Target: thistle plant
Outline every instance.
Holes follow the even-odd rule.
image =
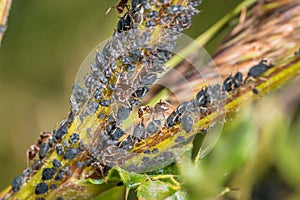
[[[135,190],[139,199],[188,198],[188,194],[183,188],[182,177],[179,172],[181,168],[177,168],[173,163],[180,160],[192,151],[195,136],[200,134],[203,138],[202,144],[194,159],[194,166],[198,167],[201,158],[207,155],[217,141],[226,117],[230,115],[247,104],[277,88],[297,76],[300,67],[297,42],[298,18],[297,14],[298,2],[291,7],[292,1],[270,1],[254,4],[247,16],[229,34],[219,47],[213,61],[203,54],[197,43],[193,42],[183,45],[187,48],[180,48],[180,40],[183,36],[182,32],[191,26],[191,18],[200,12],[196,9],[202,2],[198,0],[171,1],[163,0],[133,0],[129,9],[121,17],[111,38],[103,44],[94,49],[84,62],[72,89],[70,100],[71,107],[68,117],[52,132],[42,132],[37,143],[28,150],[29,167],[13,180],[11,186],[0,195],[2,199],[92,199],[110,188],[124,184],[127,190]],[[273,25],[283,23],[291,25],[273,32]],[[186,69],[186,73],[181,76],[173,76],[182,69]],[[207,35],[201,35],[196,41],[207,40]],[[154,86],[158,81],[166,87]],[[165,82],[174,82],[170,88]],[[286,10],[290,11],[289,16],[285,17]],[[197,67],[200,61],[204,68]],[[271,18],[271,13],[277,18]],[[249,5],[255,2],[249,1]],[[259,43],[265,42],[265,46]]]

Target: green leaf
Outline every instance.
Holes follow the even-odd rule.
[[[177,188],[173,185],[172,184],[157,180],[158,181],[149,181],[145,182],[138,187],[137,189],[137,193],[138,199],[146,200],[155,199],[165,199],[169,197],[171,197],[171,199],[177,199],[175,198],[172,197],[176,192],[177,192]]]

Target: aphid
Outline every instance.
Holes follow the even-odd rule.
[[[42,197],[38,197],[40,198],[37,198],[37,200],[44,200],[46,199]]]
[[[176,113],[179,114],[183,114],[186,110],[186,106],[187,108],[188,102],[186,101],[184,101],[180,103],[176,109]]]
[[[63,198],[62,197],[58,197],[58,198],[55,199],[57,200],[63,200]]]
[[[106,116],[106,114],[104,113],[100,113],[98,116],[99,119],[104,119]]]
[[[242,85],[243,81],[243,74],[241,72],[237,72],[233,78],[232,80],[234,87],[234,88],[238,88]]]
[[[134,13],[129,12],[131,13],[127,12],[119,21],[117,27],[117,31],[120,33],[131,29],[133,25],[133,21],[132,14]]]
[[[123,130],[118,127],[112,131],[111,132],[110,134],[113,140],[118,140],[119,139],[125,134]]]
[[[61,162],[59,160],[55,159],[52,161],[53,168],[54,167],[58,168],[62,166]]]
[[[131,135],[128,135],[128,136],[125,140],[121,141],[120,145],[119,146],[124,149],[127,150],[132,149],[133,145],[133,140]]]
[[[70,144],[73,144],[79,142],[79,138],[80,140],[79,135],[80,134],[75,133],[71,135],[69,141]]]
[[[76,164],[79,169],[82,168],[83,164],[82,162],[77,162]]]
[[[148,18],[150,18],[157,19],[155,18],[159,17],[159,13],[155,10],[153,10],[148,13]]]
[[[88,167],[89,166],[91,165],[92,161],[90,160],[86,160],[84,163],[84,165]]]
[[[64,155],[64,159],[68,160],[72,160],[73,159],[80,153],[82,152],[78,149],[76,148],[68,148],[65,153]]]
[[[42,143],[41,147],[40,145],[39,154],[39,158],[42,159],[45,157],[49,149],[49,144],[47,143]]]
[[[55,134],[54,134],[56,139],[59,140],[61,140],[64,135],[68,132],[67,123],[63,123],[55,132]]]
[[[222,86],[222,90],[228,92],[232,90],[232,84],[233,86],[232,78],[233,80],[232,75],[228,76],[224,81]]]
[[[257,88],[253,88],[252,90],[254,94],[259,94],[259,90]]]
[[[175,140],[176,143],[180,143],[184,141],[185,140],[183,136],[178,136]]]
[[[146,1],[144,0],[132,0],[131,4],[132,6],[132,8],[134,11],[135,12],[140,9],[141,6],[143,1]]]
[[[50,148],[54,147],[56,143],[56,139],[55,138],[51,136],[48,141]]]
[[[112,103],[108,100],[101,100],[100,103],[101,106],[105,107],[109,107],[111,104]]]
[[[142,88],[138,88],[133,94],[134,97],[138,98],[142,98],[149,92],[149,88],[145,87],[140,87]]]
[[[32,169],[30,168],[25,169],[22,173],[22,176],[25,177],[29,177],[32,172]]]
[[[47,184],[44,182],[42,182],[38,184],[37,185],[35,189],[35,194],[37,194],[37,195],[46,193],[48,190],[49,189]]]
[[[61,169],[57,174],[54,179],[55,181],[59,181],[63,179],[64,177],[64,173]]]
[[[144,154],[151,154],[151,151],[148,149],[144,151]]]
[[[56,151],[58,155],[62,156],[64,152],[63,149],[63,147],[61,145],[57,145],[56,147]]]
[[[267,64],[267,60],[262,60],[259,62],[260,63],[256,65],[251,68],[250,69],[248,72],[248,76],[246,77],[245,82],[246,82],[249,77],[257,78],[258,77],[268,70],[270,68],[274,66],[271,64]]]
[[[57,186],[56,184],[52,184],[50,187],[50,190],[54,190],[58,187]]]
[[[142,139],[146,138],[146,130],[144,124],[139,124],[136,126],[135,127],[133,131],[133,136],[139,138],[137,139]]]
[[[152,150],[152,154],[158,153],[159,152],[158,148],[155,148]]]
[[[202,90],[198,92],[195,99],[196,101],[197,106],[201,107],[205,105],[207,103],[206,94],[205,90],[202,89]]]
[[[193,120],[191,116],[187,115],[183,115],[181,118],[181,123],[182,127],[184,130],[185,131],[188,133],[190,132],[193,125]]]
[[[31,166],[32,170],[39,170],[41,168],[42,164],[43,163],[39,160],[38,160]]]
[[[179,14],[182,10],[182,6],[180,5],[173,5],[168,7],[167,6],[167,10],[166,8],[167,12],[169,12],[171,14]]]
[[[122,107],[118,109],[117,114],[117,118],[122,121],[128,118],[130,113],[131,109],[126,107]]]
[[[45,168],[44,170],[43,168],[42,175],[42,180],[47,180],[52,179],[53,175],[56,173],[56,169],[54,168]]]
[[[151,135],[157,132],[158,130],[158,125],[160,125],[160,120],[153,120],[155,121],[150,121],[148,124],[146,129],[147,133],[149,133]]]
[[[19,191],[22,185],[23,179],[21,176],[18,176],[14,178],[11,185],[12,185],[12,190],[15,192]]]
[[[99,89],[96,89],[94,93],[94,98],[99,101],[100,100],[103,98],[103,94],[102,93]]]
[[[153,20],[151,19],[146,22],[146,27],[150,27],[148,28],[152,27],[155,27],[156,26],[156,22]]]
[[[174,110],[168,117],[166,121],[167,126],[170,127],[174,126],[178,121],[178,116]]]

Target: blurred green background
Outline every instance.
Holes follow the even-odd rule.
[[[81,63],[88,54],[96,45],[110,36],[115,28],[118,19],[116,11],[112,10],[104,20],[103,16],[109,6],[115,5],[118,1],[104,0],[77,1],[71,0],[57,1],[59,0],[29,1],[14,0],[12,6],[7,29],[0,50],[0,89],[1,93],[0,104],[0,181],[0,190],[9,185],[14,177],[22,172],[26,165],[26,149],[35,142],[41,131],[51,130],[67,115],[69,108],[69,97],[76,73]],[[229,120],[215,149],[205,160],[200,167],[204,174],[197,176],[198,172],[194,172],[195,176],[187,180],[192,184],[187,186],[199,196],[207,197],[213,194],[225,185],[229,185],[243,187],[243,192],[239,188],[231,191],[239,193],[228,195],[228,199],[235,197],[248,197],[252,186],[257,194],[268,194],[275,190],[280,191],[277,195],[280,199],[284,199],[279,195],[292,192],[299,194],[300,168],[299,148],[300,144],[298,135],[300,120],[297,106],[299,102],[287,104],[284,100],[298,89],[299,81],[285,90],[272,95],[264,102],[238,115],[235,120]],[[184,33],[195,38],[213,24],[236,5],[242,1],[238,0],[205,0],[200,7],[201,13],[194,18],[192,27]],[[206,48],[210,53],[220,38],[216,38]],[[264,118],[270,110],[274,110],[272,118]],[[282,105],[282,109],[290,109],[287,113],[275,110]],[[268,175],[272,177],[270,184],[263,181]],[[253,196],[253,199],[275,199],[260,196]],[[264,105],[273,105],[262,109]],[[262,116],[259,120],[256,116]],[[298,196],[289,199],[297,199]]]
[[[116,10],[112,10],[104,20],[103,16],[109,6],[115,5],[118,1],[104,0],[75,1],[71,0],[58,1],[58,0],[29,1],[14,0],[12,6],[8,22],[8,29],[3,40],[0,50],[0,89],[1,93],[0,104],[0,159],[1,163],[0,178],[0,190],[9,184],[11,180],[26,167],[26,149],[35,142],[40,132],[50,130],[67,115],[69,108],[68,100],[76,73],[81,63],[87,55],[96,45],[110,36],[115,28],[118,19]],[[200,8],[201,12],[194,20],[194,25],[185,33],[193,38],[197,36],[220,18],[240,1],[236,0],[211,0],[204,1]]]

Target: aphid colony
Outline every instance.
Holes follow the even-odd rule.
[[[28,152],[28,159],[35,163],[23,171],[22,175],[16,177],[12,183],[12,191],[17,192],[21,187],[36,171],[40,169],[48,153],[55,151],[58,157],[52,161],[52,167],[42,168],[41,180],[35,187],[35,195],[44,195],[50,190],[56,189],[60,182],[72,173],[69,166],[63,163],[76,159],[86,149],[92,158],[81,162],[76,162],[76,166],[80,168],[92,166],[103,176],[115,165],[125,162],[137,143],[141,143],[146,139],[165,129],[176,127],[189,134],[196,134],[196,129],[193,129],[193,122],[200,117],[199,113],[205,114],[211,108],[226,99],[228,93],[236,90],[250,77],[256,78],[271,67],[263,61],[249,70],[248,76],[244,81],[242,73],[238,72],[234,75],[227,76],[222,85],[207,86],[197,93],[194,99],[181,103],[169,114],[170,106],[162,100],[153,107],[140,107],[138,114],[139,122],[134,124],[131,135],[122,128],[123,121],[128,119],[132,110],[139,105],[161,73],[165,70],[164,65],[171,56],[181,31],[191,25],[191,17],[198,13],[194,7],[200,4],[201,0],[190,0],[186,6],[172,4],[167,0],[152,1],[148,0],[133,0],[131,9],[120,19],[117,29],[112,38],[105,46],[101,52],[96,53],[95,62],[91,64],[89,73],[85,75],[83,85],[77,84],[73,85],[72,94],[70,100],[72,110],[67,120],[62,122],[59,128],[51,133],[42,133],[36,145],[31,146]],[[151,148],[143,150],[142,155],[155,155],[151,157],[144,156],[136,165],[142,170],[144,164],[148,170],[152,166],[175,157],[172,150],[162,152],[157,148]],[[99,119],[95,123],[104,122],[104,126],[95,130],[91,127],[86,130],[89,140],[82,141],[81,132],[69,134],[69,127],[78,116],[83,124],[86,117],[96,113]],[[152,34],[157,30],[152,28],[158,25],[167,29],[163,30],[157,40],[153,39]],[[185,144],[186,138],[179,135],[175,140],[175,144]],[[151,29],[135,29],[142,23]],[[136,166],[129,164],[127,170],[137,170]],[[145,117],[146,113],[150,116],[146,121]]]
[[[62,160],[70,160],[76,157],[82,152],[84,147],[80,141],[79,134],[75,133],[70,135],[68,141],[65,140],[65,135],[68,131],[68,129],[73,121],[73,116],[72,111],[67,120],[63,121],[58,129],[53,131],[53,133],[49,132],[42,132],[36,144],[31,146],[27,152],[27,156],[28,162],[34,162],[31,166],[24,170],[22,174],[16,177],[12,182],[12,191],[16,192],[20,190],[22,185],[38,170],[42,169],[41,181],[36,186],[34,192],[36,195],[40,195],[44,194],[50,190],[55,190],[60,181],[66,177],[71,175],[70,166],[62,166]],[[58,155],[57,159],[52,159],[52,167],[42,168],[43,164],[48,153],[55,151]],[[62,142],[64,146],[60,144]],[[41,196],[39,199],[43,199]]]

